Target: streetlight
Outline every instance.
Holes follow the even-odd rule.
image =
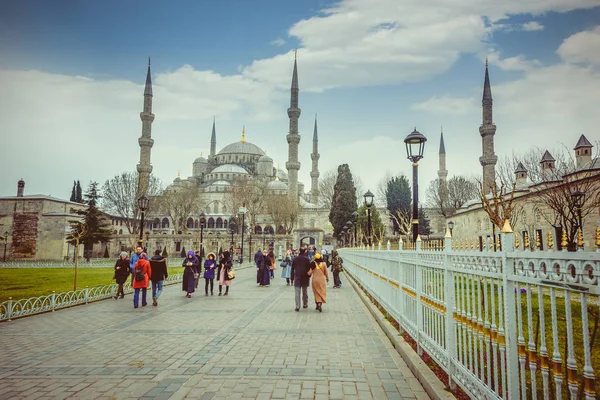
[[[374,197],[373,193],[371,193],[369,189],[363,196],[364,197],[365,205],[367,206],[368,226],[368,245],[371,246],[371,208],[373,204]]]
[[[357,246],[357,233],[358,217],[358,213],[359,212],[355,211],[351,214],[352,216],[352,220],[354,223],[354,246]]]
[[[138,244],[141,248],[143,242],[144,214],[147,209],[148,209],[149,199],[145,194],[142,194],[137,200],[137,205],[141,212],[140,231]]]
[[[451,237],[452,235],[454,224],[454,222],[453,221],[449,221],[447,224],[447,225],[449,229]]]
[[[217,245],[217,249],[216,254],[219,254],[220,246],[220,238],[221,232],[219,231],[216,232]]]
[[[353,222],[351,221],[347,221],[346,225],[348,226],[348,240],[350,245],[352,245],[352,230]]]
[[[234,234],[237,229],[237,225],[235,221],[235,217],[233,215],[230,220],[229,226],[231,234],[231,239],[230,244],[233,248],[234,242]]]
[[[427,140],[425,136],[418,132],[415,127],[414,131],[407,136],[404,141],[406,146],[407,158],[412,161],[413,169],[413,204],[412,221],[413,241],[415,243],[418,235],[419,226],[418,203],[418,161],[423,158],[424,145]]]
[[[245,213],[246,215],[245,203],[243,203],[242,207],[239,208],[238,213],[242,215],[241,244],[240,263],[243,263],[243,257],[244,251],[243,253],[244,245],[244,241],[245,221]],[[250,238],[250,247],[251,245],[251,236]]]
[[[585,193],[579,190],[577,190],[571,194],[571,198],[575,207],[577,208],[578,227],[582,229],[582,213],[581,209],[582,209],[585,197]]]
[[[144,248],[144,252],[148,253],[149,241],[150,231],[146,231],[146,247]]]
[[[4,249],[3,262],[6,262],[7,244],[9,243],[7,241],[9,233],[8,231],[5,231],[4,236],[4,245],[5,243]]]
[[[202,259],[204,255],[203,246],[203,231],[206,221],[206,215],[203,213],[201,213],[200,216],[200,258]]]

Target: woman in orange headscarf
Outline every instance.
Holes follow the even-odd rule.
[[[319,253],[316,253],[313,260],[310,265],[309,275],[313,276],[312,277],[312,287],[316,305],[316,310],[322,313],[322,304],[326,302],[326,288],[329,281],[328,273],[326,264]]]

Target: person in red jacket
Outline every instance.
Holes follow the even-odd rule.
[[[135,289],[133,300],[134,308],[138,308],[139,302],[139,296],[140,288],[142,291],[142,307],[146,306],[147,304],[146,298],[147,294],[147,289],[149,284],[149,280],[152,273],[151,266],[146,253],[142,253],[139,260],[135,263],[133,273],[133,283],[132,287]]]

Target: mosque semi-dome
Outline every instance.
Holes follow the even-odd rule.
[[[235,154],[247,154],[263,156],[264,155],[264,151],[254,144],[246,141],[235,142],[230,144],[226,146],[220,151],[219,151],[218,155]]]
[[[208,163],[208,160],[202,156],[199,157],[194,160],[194,163]]]
[[[265,154],[259,158],[258,161],[259,162],[268,162],[272,163],[273,161],[274,160],[267,155]]]
[[[225,173],[244,174],[248,174],[247,170],[240,166],[233,164],[225,164],[217,167],[211,171],[211,174],[218,173]]]
[[[286,190],[288,189],[287,184],[277,179],[278,180],[274,180],[268,183],[267,188],[271,190]]]
[[[223,180],[219,180],[212,183],[210,184],[213,186],[231,186],[231,183],[227,181]]]

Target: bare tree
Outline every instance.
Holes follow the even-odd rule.
[[[232,210],[236,210],[243,206],[247,209],[247,218],[250,218],[250,224],[253,228],[256,223],[256,217],[264,211],[267,197],[267,183],[263,181],[250,179],[237,179],[232,185],[224,198],[225,205]]]
[[[545,151],[537,147],[534,147],[523,153],[516,153],[514,152],[499,159],[495,169],[498,182],[510,188],[515,181],[515,172],[520,162],[527,171],[527,175],[530,182],[537,183],[544,181],[544,177],[540,162]],[[555,159],[556,172],[557,176],[565,174],[575,169],[575,163],[567,148],[564,145],[562,148],[552,149],[550,152]]]
[[[366,191],[365,192],[365,187],[363,182],[361,178],[357,175],[353,175],[353,180],[356,191],[356,197],[357,199],[359,204],[360,204]]]
[[[268,213],[277,229],[279,226],[283,227],[284,234],[290,234],[294,228],[298,220],[299,208],[298,203],[292,200],[286,195],[268,195],[265,202],[265,212]]]
[[[484,190],[483,182],[479,181],[479,193],[483,209],[488,215],[492,223],[492,227],[494,246],[496,243],[496,227],[500,231],[503,227],[506,220],[509,220],[510,225],[515,227],[521,214],[520,211],[515,212],[515,209],[520,210],[521,206],[514,204],[515,185],[512,186],[512,189],[509,193],[505,185],[501,185],[499,189],[496,185],[492,186],[492,191],[491,195]]]
[[[426,193],[428,206],[439,211],[441,215],[446,218],[452,215],[467,202],[470,200],[477,199],[479,195],[477,183],[474,179],[470,179],[462,176],[453,176],[447,181],[445,185],[438,179],[432,180]]]
[[[104,182],[102,189],[102,210],[112,215],[124,218],[126,227],[129,233],[135,235],[139,229],[138,215],[139,211],[137,204],[138,172],[124,172]],[[162,182],[151,174],[149,187],[147,195],[150,199],[148,210],[144,213],[149,217],[155,211],[157,211],[156,197],[162,193]]]
[[[195,185],[193,186],[187,186],[179,188],[174,188],[164,191],[163,195],[159,198],[160,204],[159,208],[161,212],[169,216],[173,222],[176,231],[187,232],[186,219],[192,214],[196,213],[203,208],[203,204],[200,205],[198,189]]]
[[[334,186],[336,182],[337,178],[337,168],[333,168],[324,173],[319,179],[319,198],[321,203],[325,208],[330,209],[333,201],[334,191]]]

